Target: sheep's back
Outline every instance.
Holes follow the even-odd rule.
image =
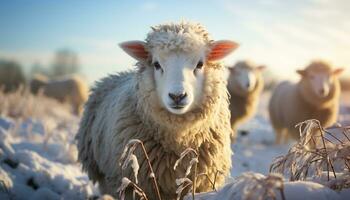
[[[128,86],[135,73],[123,73],[115,75],[111,75],[108,77],[103,79],[95,84],[95,86],[91,89],[91,93],[86,103],[83,115],[77,135],[79,156],[78,156],[83,165],[83,169],[88,172],[89,177],[94,181],[98,181],[103,180],[106,169],[102,170],[99,166],[109,167],[102,162],[106,162],[106,156],[110,155],[108,149],[115,151],[122,151],[114,148],[121,148],[118,144],[103,146],[102,143],[106,143],[111,138],[106,135],[109,132],[116,133],[110,129],[113,129],[114,123],[110,121],[114,119],[111,115],[117,115],[118,112],[114,113],[111,109],[121,101],[118,96]],[[129,90],[128,92],[123,94],[132,94],[133,92]],[[97,163],[102,163],[101,166]],[[125,103],[131,103],[130,101]]]
[[[270,115],[270,119],[273,125],[280,128],[287,127],[285,128],[293,129],[295,125],[299,122],[301,118],[303,118],[303,112],[299,111],[304,107],[301,102],[298,93],[296,85],[290,82],[286,81],[279,84],[274,91],[270,100],[269,107]]]
[[[272,96],[269,104],[270,118],[273,126],[278,129],[287,128],[292,134],[295,138],[299,138],[299,133],[295,125],[303,121],[310,119],[316,119],[320,121],[323,126],[327,126],[331,125],[335,122],[337,113],[337,106],[333,106],[328,108],[321,109],[307,103],[302,96],[299,90],[299,85],[288,82],[283,82],[277,86]]]
[[[74,80],[61,80],[57,81],[51,81],[45,85],[44,93],[46,96],[54,98],[62,102],[66,102],[71,95],[73,90],[74,92],[75,84]]]

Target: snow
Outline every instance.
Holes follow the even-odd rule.
[[[267,110],[268,106],[268,100],[271,94],[265,93],[262,95],[262,99],[259,104],[257,113],[255,117],[246,123],[239,126],[237,131],[238,135],[237,140],[232,146],[234,154],[232,157],[232,163],[231,176],[236,177],[240,175],[245,172],[252,171],[263,174],[268,174],[270,165],[275,157],[285,154],[292,145],[292,143],[279,145],[275,145],[275,135],[273,129],[270,124]]]
[[[54,107],[54,112],[45,114],[40,117],[26,118],[13,118],[0,116],[0,182],[0,199],[86,199],[93,196],[98,195],[97,189],[89,180],[87,175],[81,171],[81,165],[76,162],[77,158],[77,154],[76,143],[74,139],[78,126],[79,118],[72,115],[65,109],[58,107]]]
[[[77,150],[74,138],[79,124],[79,117],[71,115],[65,107],[55,106],[50,106],[50,112],[44,112],[28,117],[18,118],[0,115],[0,199],[83,199],[92,198],[99,195],[97,187],[90,182],[87,175],[81,170],[81,166],[77,161]],[[249,176],[255,177],[259,180],[271,178],[269,174],[269,167],[275,157],[284,155],[293,144],[279,145],[274,144],[275,135],[269,123],[266,109],[269,95],[265,94],[259,107],[258,114],[248,122],[240,126],[236,143],[231,146],[234,152],[233,158],[233,167],[231,171],[231,177],[227,179],[227,184],[216,192],[196,194],[196,199],[208,200],[215,199],[244,199],[244,188],[253,185],[247,182]],[[285,199],[350,199],[350,190],[335,191],[319,182],[304,181],[292,182],[283,179]],[[341,108],[341,114],[339,118],[342,124],[349,125],[350,117],[350,106],[344,104]],[[130,154],[127,161],[133,166],[136,177],[138,172],[137,158]],[[279,191],[274,189],[277,199],[282,199]],[[131,141],[128,148],[133,148],[133,144],[138,141]],[[101,198],[111,199],[106,196]],[[192,199],[189,195],[186,199]],[[44,101],[42,106],[46,106]]]
[[[258,114],[255,118],[251,120],[246,124],[241,126],[239,132],[238,130],[239,135],[237,138],[236,143],[231,146],[235,154],[232,157],[233,162],[232,163],[231,176],[234,177],[241,175],[243,172],[252,171],[264,174],[267,174],[269,171],[269,167],[275,157],[282,155],[288,152],[288,150],[292,144],[278,145],[274,144],[274,135],[273,131],[266,118]],[[242,135],[240,132],[244,129],[246,135]]]
[[[284,194],[287,200],[293,200],[308,199],[327,200],[336,200],[345,199],[349,197],[344,194],[340,194],[320,184],[312,182],[304,181],[298,181],[294,182],[286,182],[284,185]],[[241,185],[233,182],[227,184],[217,192],[213,192],[198,194],[196,195],[196,199],[199,200],[234,199],[245,199],[243,194],[242,189],[245,185]],[[252,195],[253,195],[251,199],[259,199],[263,200],[261,194],[253,190]],[[281,194],[277,191],[275,191],[277,200],[282,200]],[[192,199],[191,195],[187,195],[185,200],[190,200]],[[264,175],[260,174],[255,175],[265,177]]]

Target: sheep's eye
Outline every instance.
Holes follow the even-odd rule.
[[[201,61],[200,60],[197,64],[196,68],[199,69],[201,69],[203,66],[203,62]]]
[[[156,70],[162,69],[161,68],[161,64],[160,66],[159,62],[156,62],[153,64]]]
[[[201,69],[203,66],[203,62],[201,61],[200,60],[197,64],[196,68]]]

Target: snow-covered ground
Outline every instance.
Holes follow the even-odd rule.
[[[87,175],[81,171],[81,165],[76,162],[77,154],[76,143],[74,138],[79,122],[79,118],[70,114],[66,108],[57,103],[47,100],[31,99],[30,100],[40,111],[28,111],[24,117],[15,117],[10,112],[6,112],[0,116],[0,199],[85,199],[99,195],[96,187],[88,179]],[[259,179],[264,179],[268,174],[270,165],[275,157],[286,153],[292,144],[284,145],[274,145],[274,133],[269,123],[266,110],[269,94],[264,94],[256,117],[240,127],[240,132],[236,142],[232,147],[234,152],[233,159],[233,167],[231,171],[231,182],[219,191],[206,194],[199,194],[198,199],[240,199],[243,192],[242,185],[246,183],[245,177],[240,177],[240,185],[232,182],[243,173],[251,171],[262,174],[252,174]],[[315,198],[322,199],[350,198],[350,191],[340,194],[322,185],[311,182],[285,182],[285,194],[288,199],[297,199],[301,197],[309,199]],[[347,104],[343,102],[341,121],[347,125],[350,120],[350,110]],[[282,197],[277,195],[278,199]]]
[[[0,199],[85,199],[97,194],[97,190],[89,180],[86,174],[81,171],[80,165],[76,162],[77,158],[77,154],[76,143],[74,139],[79,123],[79,118],[70,114],[66,107],[52,100],[41,97],[26,96],[26,99],[18,100],[13,96],[5,99],[7,102],[0,106],[0,110],[4,113],[0,117]],[[32,109],[12,112],[18,108],[31,105]]]

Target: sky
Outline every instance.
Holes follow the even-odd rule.
[[[208,30],[215,40],[227,39],[236,41],[241,45],[234,53],[225,59],[225,64],[232,65],[239,60],[250,60],[257,64],[263,64],[280,79],[293,79],[298,78],[294,70],[302,68],[315,59],[322,59],[329,62],[334,66],[347,68],[345,73],[350,74],[350,0],[215,0],[179,0],[175,1],[165,0],[161,1],[119,0],[90,1],[78,0],[71,1],[67,0],[56,1],[38,0],[34,1],[18,0],[0,0],[0,59],[10,59],[18,61],[28,71],[33,64],[38,62],[45,66],[49,66],[53,60],[54,52],[62,48],[68,48],[78,53],[82,72],[90,83],[108,74],[134,68],[135,61],[122,51],[118,46],[120,42],[131,40],[144,40],[152,25],[167,22],[177,22],[183,19],[202,23]]]

